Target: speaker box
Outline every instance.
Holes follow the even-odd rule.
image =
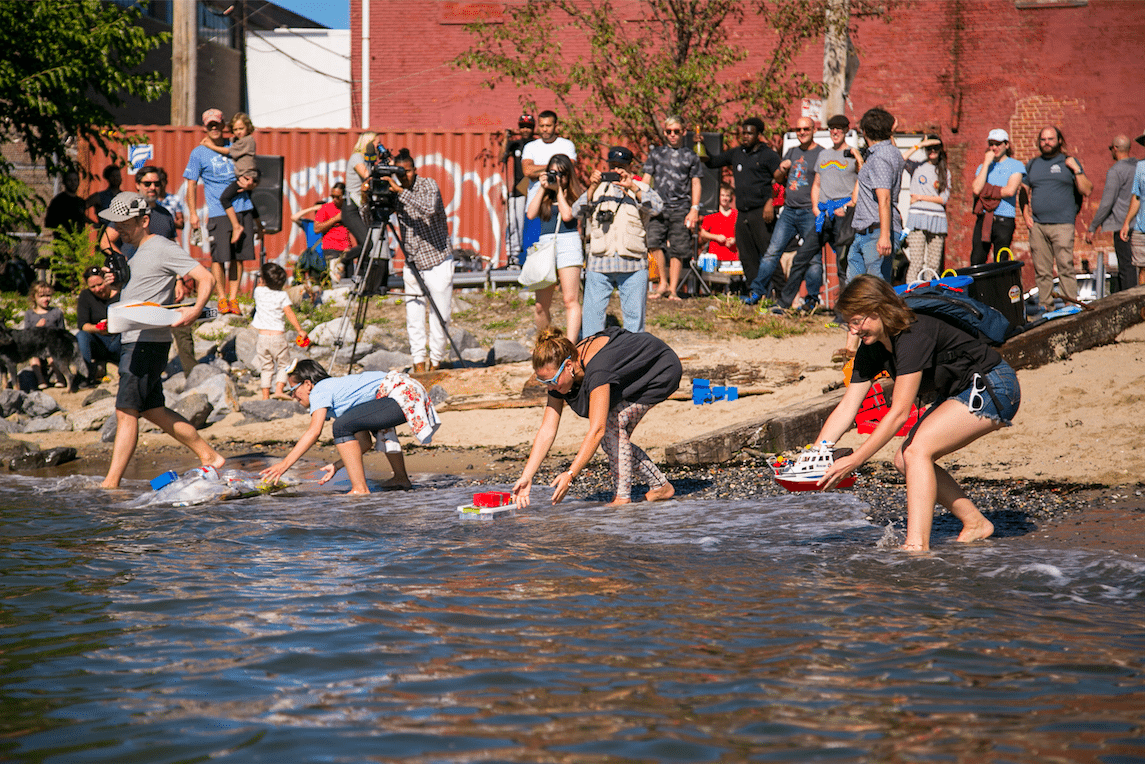
[[[281,232],[283,223],[283,188],[284,156],[255,155],[256,168],[261,172],[260,184],[251,192],[251,200],[257,210],[266,233],[271,234]]]
[[[719,208],[719,186],[721,179],[722,168],[713,169],[701,164],[703,172],[701,180],[701,189],[700,210],[701,216],[715,213]],[[702,137],[704,148],[709,157],[723,152],[723,133],[709,132],[702,132]]]

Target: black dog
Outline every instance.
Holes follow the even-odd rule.
[[[54,371],[69,380],[69,392],[77,391],[81,376],[78,369],[83,363],[76,338],[68,330],[42,327],[14,330],[0,325],[0,375],[7,374],[7,388],[15,386],[18,365],[34,357],[52,357]]]

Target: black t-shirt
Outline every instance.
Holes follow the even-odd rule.
[[[592,345],[601,342],[600,337],[608,337],[607,343],[597,351],[587,364],[582,382],[565,395],[550,391],[551,396],[565,400],[573,411],[582,417],[588,418],[591,392],[602,385],[610,385],[610,408],[620,401],[652,405],[662,402],[678,389],[682,376],[681,362],[675,352],[663,341],[648,333],[633,333],[618,327],[610,327],[600,333],[582,341],[578,347],[581,353]]]
[[[76,311],[77,326],[82,329],[85,324],[96,324],[107,318],[107,306],[119,301],[119,293],[104,301],[88,289],[84,289],[77,298]]]
[[[525,195],[516,188],[521,182],[524,176],[521,159],[521,154],[525,145],[533,140],[533,138],[525,139],[519,138],[509,141],[506,147],[507,154],[512,157],[513,167],[513,182],[510,191],[510,196],[517,197]]]
[[[763,207],[772,196],[772,188],[775,173],[782,161],[778,153],[762,143],[758,143],[750,153],[740,146],[710,158],[708,166],[714,168],[731,165],[735,182],[736,209],[740,211],[748,211]]]
[[[73,230],[80,230],[91,223],[85,212],[87,203],[83,198],[63,192],[55,196],[50,202],[46,211],[43,228],[50,229],[67,228]]]
[[[916,321],[908,328],[891,338],[893,353],[887,350],[883,344],[861,345],[856,353],[851,382],[866,382],[885,370],[893,377],[923,371],[920,393],[935,391],[940,399],[960,392],[970,386],[974,373],[984,374],[1002,362],[1001,356],[991,347],[940,319],[916,313]]]

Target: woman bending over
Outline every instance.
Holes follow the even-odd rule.
[[[829,489],[872,456],[896,434],[908,418],[911,405],[921,392],[932,389],[937,393],[936,402],[919,419],[895,454],[894,465],[906,477],[908,520],[904,550],[928,550],[935,503],[945,506],[964,526],[957,540],[965,543],[989,537],[995,530],[957,483],[935,461],[1010,423],[1020,404],[1020,388],[1014,371],[993,348],[942,320],[921,314],[916,315],[883,279],[864,274],[850,282],[839,297],[836,310],[860,342],[850,383],[843,398],[825,423],[816,441],[835,442],[851,427],[875,376],[885,369],[895,381],[890,409],[868,439],[851,455],[838,459],[820,484]]]
[[[528,507],[532,480],[556,438],[565,402],[580,416],[589,419],[589,430],[569,469],[554,480],[553,504],[559,503],[602,443],[607,456],[616,490],[611,506],[630,503],[633,472],[637,471],[652,488],[644,495],[647,501],[665,500],[674,496],[674,488],[643,451],[631,442],[632,432],[646,412],[678,390],[683,371],[678,356],[664,342],[647,333],[634,333],[612,327],[575,345],[554,326],[540,333],[531,360],[538,379],[548,387],[549,393],[542,421],[523,474],[512,489],[518,508]]]

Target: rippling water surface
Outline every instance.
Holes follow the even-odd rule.
[[[360,501],[319,493],[266,497],[196,508],[126,508],[126,495],[108,496],[92,478],[15,478],[0,481],[0,683],[0,760],[47,762],[345,762],[594,761],[1145,762],[1145,563],[1133,557],[1041,548],[1031,539],[1005,539],[965,548],[944,542],[932,555],[912,556],[893,550],[856,500],[843,494],[744,502],[681,501],[613,510],[583,503],[535,507],[508,521],[459,521],[455,508],[473,492],[441,478],[417,493],[380,495]]]

